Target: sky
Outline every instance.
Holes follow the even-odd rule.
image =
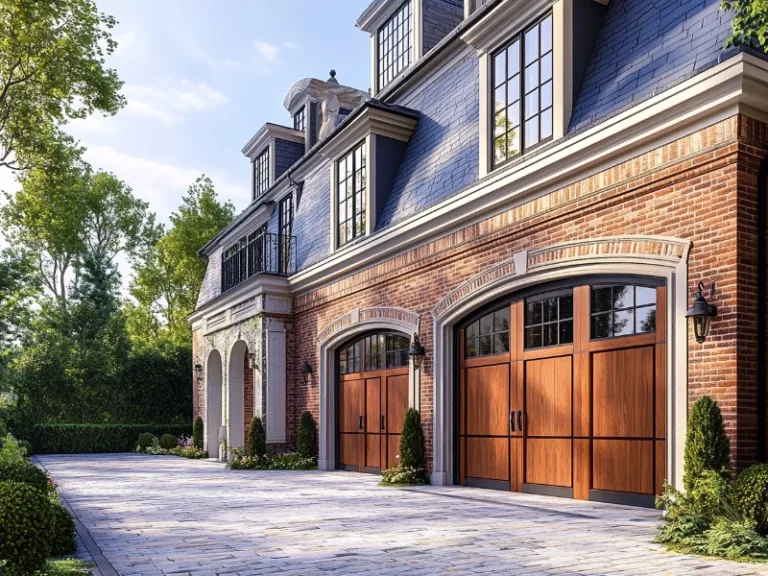
[[[95,0],[100,11],[115,16],[119,23],[112,33],[120,46],[107,62],[122,78],[128,105],[114,117],[93,116],[70,125],[67,130],[87,148],[86,159],[94,168],[110,171],[129,184],[137,196],[147,201],[161,222],[167,223],[169,215],[177,208],[186,189],[203,173],[211,177],[221,200],[231,200],[239,213],[250,202],[250,165],[240,150],[266,121],[288,125],[292,121],[281,103],[292,84],[306,76],[327,80],[330,68],[336,69],[339,82],[361,89],[369,89],[369,36],[354,26],[356,20],[370,0],[334,0],[330,3],[311,0]],[[0,174],[0,189],[13,189],[10,173]]]

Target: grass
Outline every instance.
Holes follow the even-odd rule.
[[[58,559],[56,560],[49,560],[42,576],[81,576],[85,574],[90,574],[89,568],[93,566],[92,564],[79,560],[73,559]]]

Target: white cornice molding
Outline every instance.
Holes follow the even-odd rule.
[[[242,153],[252,161],[272,142],[277,138],[304,144],[305,140],[305,132],[294,130],[290,128],[274,124],[267,123],[252,137],[242,150]]]
[[[413,247],[433,240],[499,213],[505,209],[566,186],[581,179],[739,113],[768,115],[768,62],[743,52],[579,134],[556,143],[550,148],[496,172],[467,189],[347,248],[342,248],[323,260],[289,277],[293,295],[300,295],[334,280],[386,260]]]
[[[220,246],[225,246],[228,244],[233,243],[245,234],[257,228],[269,220],[275,209],[275,202],[266,202],[260,206],[250,215],[210,246],[206,248],[204,254],[208,255]]]
[[[418,122],[417,118],[406,116],[372,107],[368,107],[357,116],[350,125],[345,126],[320,152],[322,156],[333,159],[341,155],[370,134],[387,137],[407,142],[410,138]]]
[[[261,274],[249,279],[215,299],[208,302],[191,314],[188,318],[190,325],[206,320],[206,334],[214,331],[208,321],[221,315],[226,317],[215,325],[215,331],[221,330],[232,324],[234,320],[240,322],[262,311],[264,307],[260,304],[248,311],[253,313],[245,316],[241,313],[236,315],[234,319],[230,318],[232,313],[252,299],[258,301],[265,295],[291,297],[287,278],[280,276]]]
[[[513,33],[518,32],[528,24],[540,16],[554,4],[556,0],[528,0],[524,2],[517,0],[503,0],[499,5],[490,9],[484,17],[460,36],[462,40],[479,51],[489,51],[494,49],[497,45],[506,40]]]
[[[403,0],[373,0],[371,3],[360,16],[355,25],[360,29],[370,34],[374,34],[383,23],[403,4]]]

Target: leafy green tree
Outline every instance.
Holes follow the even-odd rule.
[[[72,140],[59,129],[71,119],[83,118],[97,111],[110,115],[116,113],[126,102],[119,92],[122,86],[116,72],[105,67],[105,55],[111,54],[117,46],[110,33],[116,23],[115,18],[99,13],[94,0],[4,0],[0,4],[0,141],[0,168],[22,169],[61,160],[72,147]]]
[[[710,470],[720,475],[726,480],[730,478],[730,445],[725,430],[721,411],[713,399],[708,396],[703,396],[694,403],[690,414],[684,452],[684,473],[683,480],[686,491],[691,491],[705,470]]]
[[[171,215],[171,227],[154,245],[147,249],[140,260],[134,266],[135,278],[129,290],[138,303],[138,309],[132,309],[132,315],[136,323],[153,315],[161,319],[161,327],[174,342],[186,342],[190,339],[187,318],[194,310],[207,265],[197,254],[199,249],[234,219],[234,207],[230,202],[220,203],[211,180],[202,175],[188,190],[177,212]],[[159,325],[155,328],[160,331]]]
[[[6,249],[0,252],[0,355],[20,339],[24,331],[29,329],[33,315],[32,303],[34,298],[39,292],[38,280],[30,254],[23,250]]]
[[[762,51],[768,50],[768,0],[723,0],[721,6],[723,10],[735,12],[732,22],[733,33],[727,42],[726,47],[739,46],[745,46]]]

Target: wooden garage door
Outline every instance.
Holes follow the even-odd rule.
[[[639,284],[595,282],[524,297],[468,323],[459,333],[459,480],[462,484],[650,506],[661,491],[665,464],[665,288]]]
[[[403,419],[408,405],[408,338],[398,334],[383,333],[369,335],[344,347],[338,354],[339,374],[338,390],[339,406],[338,428],[339,446],[337,467],[348,470],[377,473],[396,464]]]

